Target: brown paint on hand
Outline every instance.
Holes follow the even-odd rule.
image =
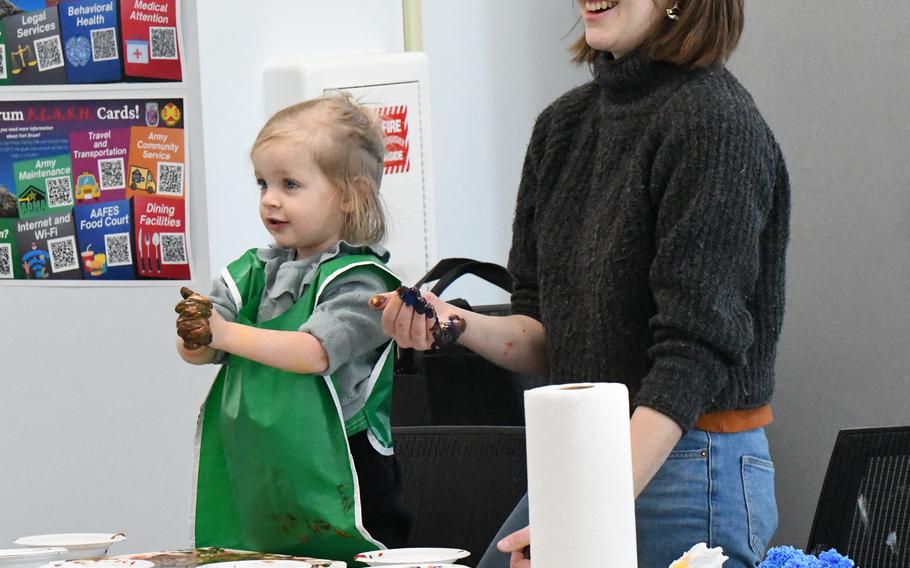
[[[377,310],[384,308],[388,300],[389,299],[385,296],[377,294],[371,297],[368,302],[370,307]]]
[[[184,299],[175,306],[175,310],[179,315],[177,321],[177,333],[183,340],[183,344],[186,349],[195,350],[210,344],[212,340],[212,334],[209,319],[212,314],[212,302],[206,297],[201,295],[186,287],[182,287],[180,291],[181,295]]]

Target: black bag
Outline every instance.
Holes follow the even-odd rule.
[[[524,425],[523,390],[546,384],[546,378],[511,372],[492,363],[458,343],[434,351],[417,351],[410,349],[397,349],[392,422],[393,426],[438,425]],[[415,286],[437,281],[430,291],[440,297],[446,288],[463,275],[472,274],[508,292],[512,292],[512,279],[507,269],[497,264],[462,258],[450,258],[439,261]],[[511,314],[510,304],[472,306],[464,299],[446,301],[459,307],[486,315],[502,316]]]

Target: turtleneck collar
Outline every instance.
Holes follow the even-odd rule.
[[[675,84],[692,72],[672,64],[647,58],[638,52],[632,52],[616,60],[609,52],[599,52],[593,66],[594,79],[602,88],[603,95],[607,102],[615,104],[625,104],[648,99],[657,94],[664,91],[663,87]]]

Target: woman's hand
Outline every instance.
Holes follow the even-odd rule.
[[[505,537],[497,543],[497,549],[501,552],[511,552],[510,568],[531,568],[530,549],[530,527],[528,526]]]
[[[435,339],[431,331],[438,317],[440,322],[447,321],[449,315],[458,315],[455,308],[449,304],[439,299],[436,295],[429,292],[421,292],[422,296],[435,312],[435,318],[430,314],[418,314],[412,306],[407,306],[396,291],[375,295],[368,301],[372,309],[383,310],[382,321],[383,332],[394,340],[401,348],[412,348],[420,350],[427,350],[431,348]]]

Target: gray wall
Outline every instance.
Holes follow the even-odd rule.
[[[768,430],[777,467],[777,490],[781,519],[775,542],[805,546],[833,441],[839,428],[910,423],[908,400],[910,390],[910,114],[907,109],[910,92],[910,40],[905,23],[910,20],[910,3],[886,0],[860,4],[841,0],[765,0],[748,2],[745,37],[730,66],[749,89],[782,145],[790,170],[793,194],[792,232],[788,263],[788,304],[778,362],[778,382],[774,406],[776,421]]]

